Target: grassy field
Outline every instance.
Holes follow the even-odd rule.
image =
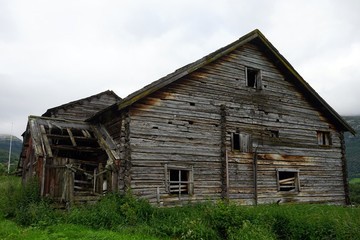
[[[353,179],[352,179],[348,182],[351,184],[360,184],[360,178],[355,178]]]
[[[160,239],[169,239],[167,238],[158,238],[150,235],[132,232],[117,232],[109,230],[95,230],[84,226],[72,224],[57,224],[49,226],[43,227],[26,227],[17,225],[14,221],[3,219],[0,222],[0,239],[13,240],[17,240],[50,239],[48,240],[55,239],[79,239],[116,240],[138,240],[151,239],[155,240]]]
[[[74,207],[67,211],[57,211],[52,209],[51,199],[42,199],[38,197],[38,185],[35,179],[25,187],[21,187],[18,179],[11,177],[0,177],[0,239],[302,239],[360,239],[360,208],[311,204],[307,205],[281,205],[239,206],[233,203],[228,204],[222,201],[189,204],[181,207],[169,208],[157,208],[152,206],[146,201],[135,197],[130,194],[126,195],[115,193],[107,195],[94,205],[88,206]]]

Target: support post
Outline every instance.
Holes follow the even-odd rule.
[[[258,203],[258,199],[257,184],[257,148],[256,146],[253,158],[253,167],[254,183],[254,197],[255,205],[259,204]]]
[[[124,159],[124,192],[130,190],[130,186],[131,180],[130,172],[132,164],[131,161],[131,154],[130,135],[130,110],[128,109],[126,109],[124,121],[124,129],[125,135],[124,152],[125,150]]]
[[[221,131],[220,146],[220,151],[221,171],[221,196],[222,200],[229,199],[229,190],[228,173],[228,169],[226,145],[226,106],[227,105],[223,104],[220,107],[220,127]]]

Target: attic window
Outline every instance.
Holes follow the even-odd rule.
[[[242,133],[232,133],[231,137],[232,149],[234,151],[247,152],[251,152],[252,148],[252,141],[251,136],[250,134]]]
[[[299,170],[293,169],[277,169],[277,183],[278,191],[283,192],[299,192],[300,190],[299,174]]]
[[[261,70],[257,69],[256,69],[245,67],[245,68],[246,86],[249,87],[254,88],[260,90],[262,89],[262,75]]]
[[[330,132],[320,131],[318,131],[317,134],[318,143],[319,145],[328,146],[332,144],[331,141]]]

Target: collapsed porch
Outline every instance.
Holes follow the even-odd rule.
[[[117,184],[117,176],[119,153],[115,144],[103,126],[99,125],[93,125],[86,122],[64,120],[58,119],[30,116],[24,138],[28,142],[23,147],[19,163],[19,168],[22,172],[23,180],[26,181],[33,176],[37,176],[40,181],[40,188],[41,196],[48,196],[53,198],[55,202],[70,204],[81,202],[93,201],[110,191],[115,189]]]

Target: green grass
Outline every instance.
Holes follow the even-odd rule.
[[[353,179],[352,179],[348,182],[351,184],[360,184],[360,178],[355,178]]]
[[[35,178],[25,187],[20,186],[18,179],[13,177],[0,178],[0,239],[299,239],[303,240],[312,239],[360,239],[360,208],[310,204],[243,206],[239,206],[232,202],[230,204],[220,201],[216,203],[210,202],[189,204],[182,207],[166,208],[159,208],[152,206],[145,200],[135,197],[130,194],[124,195],[117,193],[109,194],[93,205],[74,207],[66,211],[57,211],[52,209],[51,199],[42,199],[38,197],[38,184]],[[360,184],[351,184],[352,187]]]
[[[161,239],[165,239],[144,234],[132,232],[118,232],[107,230],[95,230],[84,226],[72,224],[59,224],[48,226],[44,228],[36,227],[25,227],[19,226],[12,221],[3,219],[4,220],[0,220],[0,239],[18,240],[49,239],[80,239],[85,239],[110,240],[114,239],[119,240],[133,240],[154,239],[152,240]]]

